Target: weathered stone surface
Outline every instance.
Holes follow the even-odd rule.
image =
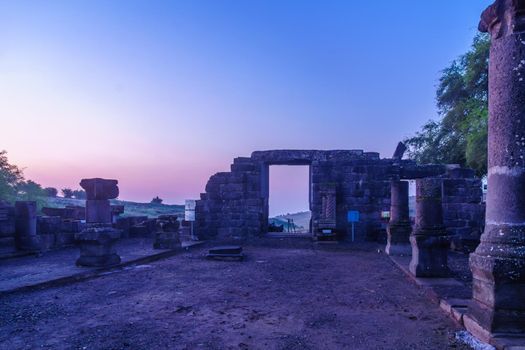
[[[410,255],[412,250],[409,238],[412,230],[409,215],[409,191],[408,182],[395,180],[391,182],[391,195],[390,218],[387,230],[387,244],[385,250],[386,253],[390,255]]]
[[[31,236],[37,234],[37,211],[36,202],[32,201],[17,201],[15,204],[16,230],[17,235],[24,236]]]
[[[118,182],[119,181],[115,180],[96,178],[90,179],[81,179],[80,185],[86,192],[87,200],[102,200],[113,199],[117,198],[119,194]]]
[[[155,234],[154,249],[177,249],[182,247],[180,239],[180,236],[178,232],[158,232]]]
[[[16,240],[16,245],[17,249],[25,251],[43,251],[47,250],[51,248],[55,245],[55,234],[40,234],[38,235],[17,235]]]
[[[86,200],[86,223],[103,223],[108,224],[112,223],[112,219],[111,208],[109,200],[105,199],[99,200]]]
[[[483,13],[479,27],[481,31],[488,31],[491,36],[491,44],[489,70],[489,121],[488,144],[488,187],[486,217],[486,226],[479,245],[474,253],[470,255],[470,265],[473,275],[473,300],[467,314],[473,327],[466,326],[478,336],[489,338],[494,334],[499,333],[524,336],[525,332],[525,168],[524,160],[525,152],[525,64],[525,52],[523,42],[525,31],[525,0],[498,0]]]
[[[406,145],[402,142],[399,142],[392,157],[392,158],[396,160],[400,160],[404,157],[403,156],[407,149]]]
[[[351,226],[347,220],[347,212],[351,210],[359,211],[361,219],[355,226],[357,240],[375,239],[384,231],[380,212],[390,210],[390,182],[393,180],[418,178],[432,176],[442,176],[447,179],[449,167],[442,165],[419,166],[411,160],[389,159],[380,159],[378,153],[359,150],[338,150],[332,151],[310,150],[273,150],[253,152],[251,157],[236,158],[231,167],[231,172],[222,172],[211,176],[201,197],[196,206],[195,230],[199,237],[206,239],[244,239],[265,234],[268,230],[269,176],[270,165],[308,165],[310,169],[310,209],[312,213],[311,229],[313,234],[324,227],[323,218],[328,202],[323,197],[323,186],[330,183],[335,192],[335,230],[343,239],[351,237]],[[471,201],[471,197],[454,193],[454,201],[459,203],[463,200]],[[476,203],[482,201],[480,192]]]
[[[181,247],[181,243],[179,231],[180,224],[177,217],[173,215],[161,215],[156,221],[157,231],[155,234],[154,249],[177,249]]]
[[[92,225],[83,231],[75,236],[76,240],[80,247],[80,256],[77,260],[76,264],[79,266],[94,267],[105,267],[114,265],[120,263],[120,257],[115,250],[115,244],[121,235],[120,231],[107,226],[108,225]]]
[[[438,178],[426,178],[416,180],[416,217],[415,226],[410,238],[412,249],[412,258],[409,267],[410,272],[417,277],[443,277],[448,276],[450,272],[448,266],[447,252],[450,242],[443,221],[442,198],[442,179]]]
[[[14,237],[15,233],[15,208],[7,203],[0,201],[0,238],[4,238],[8,237],[9,238]]]

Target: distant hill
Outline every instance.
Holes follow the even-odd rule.
[[[293,219],[296,229],[296,231],[301,232],[309,232],[311,213],[312,212],[308,211],[306,212],[302,212],[290,214],[280,215],[273,217],[269,218],[269,223],[272,223],[276,225],[283,225],[286,230],[286,228],[288,223],[288,219]]]
[[[123,216],[140,216],[157,217],[160,215],[177,215],[180,217],[184,217],[184,205],[172,205],[160,204],[142,203],[118,200],[110,200],[111,204],[116,205],[124,205],[125,209]],[[44,206],[61,208],[69,205],[72,206],[85,206],[85,200],[74,199],[70,199],[59,197],[53,198],[45,198],[46,204]]]

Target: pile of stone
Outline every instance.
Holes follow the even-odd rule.
[[[161,215],[156,221],[157,228],[157,232],[155,234],[154,249],[177,249],[181,247],[181,243],[179,231],[180,224],[176,215]]]
[[[156,223],[156,219],[151,219],[146,216],[129,216],[127,217],[118,218],[115,223],[114,227],[122,231],[122,237],[127,238],[134,237],[132,238],[143,237],[151,237],[155,233],[157,228]]]

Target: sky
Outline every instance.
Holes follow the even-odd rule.
[[[101,177],[118,179],[122,199],[147,201],[158,195],[168,203],[183,203],[184,199],[198,198],[211,174],[228,170],[234,157],[250,155],[252,151],[270,149],[359,149],[380,152],[382,157],[390,157],[398,141],[415,133],[424,122],[436,117],[435,92],[441,70],[468,49],[476,32],[480,14],[492,0],[387,0],[365,1],[341,0],[206,0],[165,1],[101,0],[50,1],[0,0],[0,149],[7,150],[10,161],[24,168],[26,177],[47,186],[77,188],[81,178]],[[290,171],[278,170],[271,174],[272,198],[287,205],[278,209],[289,212],[306,209],[303,180],[307,170],[289,167]]]

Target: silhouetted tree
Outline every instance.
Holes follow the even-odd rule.
[[[160,197],[156,196],[156,197],[152,199],[150,203],[153,204],[162,204],[163,201]]]
[[[46,196],[46,192],[44,190],[41,185],[31,180],[27,180],[29,181],[24,181],[20,182],[17,186],[17,199],[20,200],[28,200],[26,201],[41,199]]]
[[[62,193],[64,198],[72,198],[73,194],[73,190],[72,190],[69,188],[65,188],[61,190]]]
[[[46,193],[47,197],[51,197],[53,198],[57,196],[58,192],[59,191],[55,188],[53,187],[48,187],[44,189],[45,193]]]
[[[72,192],[72,196],[76,199],[86,199],[86,192],[83,190],[75,190]]]
[[[15,165],[10,164],[8,160],[6,151],[0,151],[0,200],[12,201],[16,199],[18,190],[17,189],[20,183],[24,181],[23,171]]]

